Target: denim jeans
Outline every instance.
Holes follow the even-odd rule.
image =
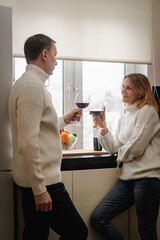
[[[60,240],[87,240],[88,230],[84,222],[78,212],[74,206],[72,201],[63,183],[56,184],[46,187],[52,199],[52,203],[53,207],[52,211],[48,212],[44,212],[36,211],[35,207],[35,203],[33,193],[31,188],[26,188],[20,187],[22,195],[22,203],[24,218],[25,225],[23,235],[23,240],[47,240],[49,235],[49,228],[53,229],[53,230],[60,235]]]
[[[141,240],[158,240],[157,236],[156,227],[157,220],[159,208],[160,198],[160,180],[155,178],[142,178],[144,179],[131,180],[127,181],[119,180],[113,188],[104,198],[98,205],[95,209],[91,216],[91,223],[94,228],[105,238],[103,239],[112,240],[124,240],[124,238],[117,228],[110,221],[116,216],[130,207],[135,204],[138,221],[138,228]]]

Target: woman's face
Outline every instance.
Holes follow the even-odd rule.
[[[134,90],[133,86],[129,78],[125,78],[123,82],[121,93],[122,93],[122,101],[128,105],[130,105],[134,104],[139,97],[139,94],[135,91],[137,90]]]

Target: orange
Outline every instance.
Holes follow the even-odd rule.
[[[62,131],[61,137],[61,141],[62,143],[66,143],[68,139],[68,134],[63,132]]]
[[[64,132],[68,134],[70,134],[67,130],[61,129],[60,130],[61,135],[63,132]]]
[[[62,131],[66,133],[69,134],[70,134],[67,130]]]

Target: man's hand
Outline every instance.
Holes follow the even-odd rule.
[[[82,109],[74,109],[64,115],[63,117],[66,124],[67,124],[77,121],[79,122],[82,115]]]
[[[39,195],[35,195],[34,197],[36,205],[36,211],[47,212],[52,210],[52,200],[48,192],[47,191],[45,192],[44,193]]]

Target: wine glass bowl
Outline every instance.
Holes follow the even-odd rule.
[[[76,96],[75,99],[75,103],[78,108],[82,108],[83,109],[88,107],[90,103],[90,96],[82,95],[82,92],[79,91]]]
[[[94,109],[96,110],[90,110],[90,113],[96,115],[97,116],[101,113],[102,113],[103,110],[98,110]]]
[[[79,103],[81,102],[77,102],[75,103],[78,108],[87,108],[89,106],[89,102],[87,103],[81,103],[83,102]]]
[[[101,113],[102,113],[104,108],[104,104],[103,104],[102,100],[101,100],[94,98],[93,98],[90,105],[90,114],[93,114],[97,116]]]
[[[87,96],[80,91],[79,91],[75,97],[75,104],[78,108],[83,109],[87,108],[89,106],[90,102],[90,96],[87,95]],[[73,123],[73,124],[77,126],[81,126],[81,123],[76,121],[71,123]]]

